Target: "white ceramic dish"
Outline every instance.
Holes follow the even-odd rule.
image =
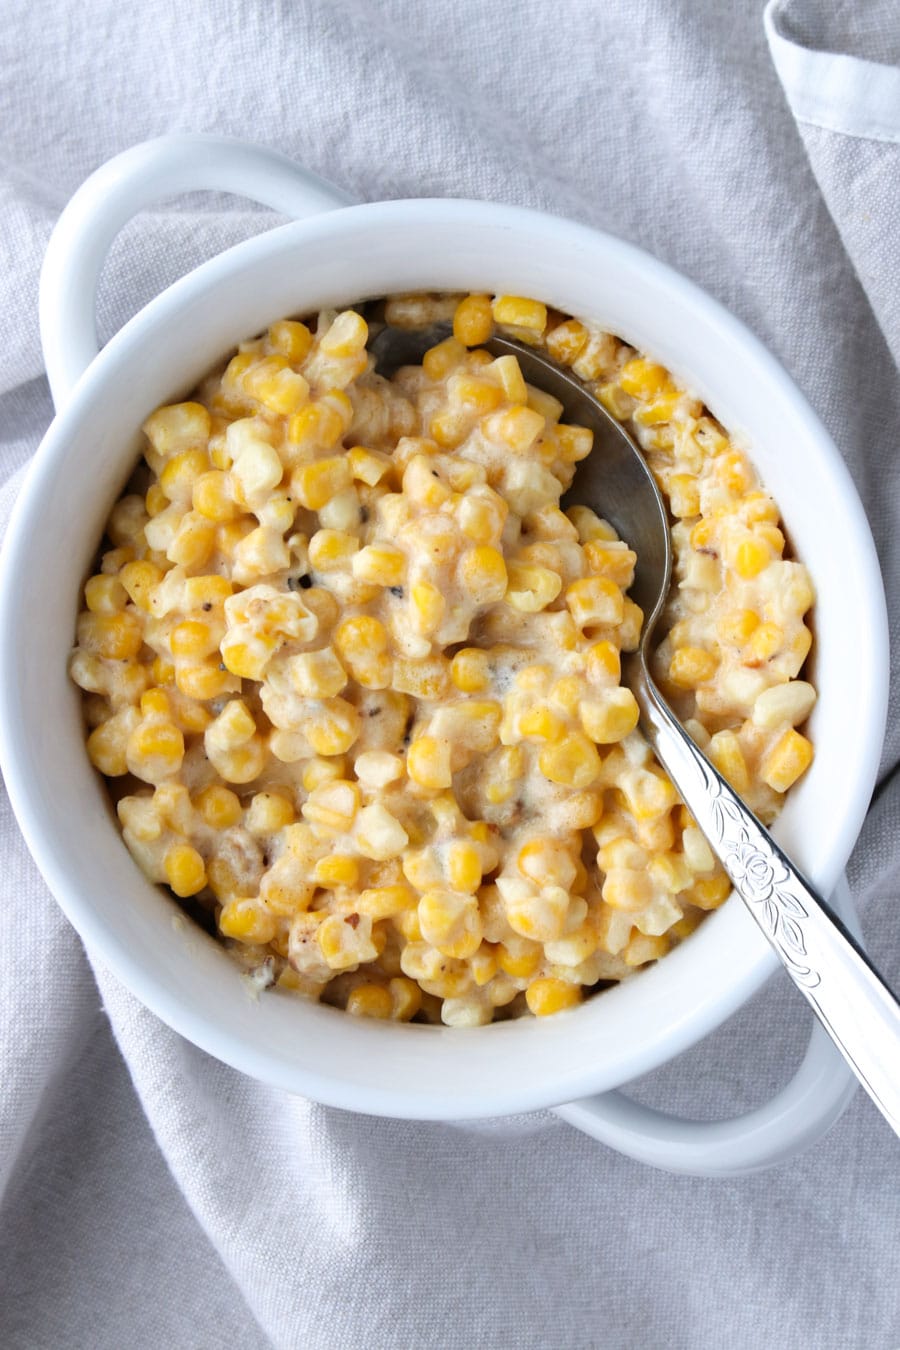
[[[146,881],[125,850],[104,790],[84,751],[78,694],[65,675],[79,595],[108,512],[137,455],[136,430],[154,406],[184,394],[231,346],[279,317],[393,292],[472,289],[536,295],[565,311],[597,319],[681,375],[731,431],[740,431],[782,510],[795,547],[817,580],[816,677],[821,696],[811,724],[817,759],[777,821],[776,837],[824,893],[834,891],[861,825],[875,779],[885,722],[888,662],[884,596],[868,525],[843,460],[785,372],[742,325],[691,283],[626,243],[574,223],[516,208],[464,201],[402,201],[334,209],[343,197],[273,153],[210,138],[178,137],[138,147],[97,172],[78,192],[57,226],[42,280],[42,328],[49,374],[59,410],[28,475],[5,543],[0,590],[2,763],[11,798],[27,841],[55,896],[93,953],[160,1017],[211,1054],[268,1083],[351,1110],[419,1118],[465,1118],[554,1106],[615,1088],[668,1059],[712,1030],[761,986],[779,963],[734,897],[663,962],[573,1012],[466,1031],[365,1021],[277,993],[252,1001],[222,947],[181,919],[177,905]],[[237,191],[304,219],[256,237],[205,264],[149,304],[95,357],[93,315],[95,283],[109,243],[127,218],[157,196],[198,187]],[[763,1119],[721,1126],[718,1162],[708,1130],[638,1112],[617,1095],[565,1111],[576,1122],[634,1155],[686,1171],[740,1171],[787,1155],[832,1121],[848,1099],[850,1079],[830,1047],[814,1040],[805,1073]]]

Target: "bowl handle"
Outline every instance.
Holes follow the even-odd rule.
[[[82,184],[63,211],[49,240],[41,275],[39,309],[42,346],[53,399],[58,410],[99,350],[95,321],[97,286],[109,249],[118,232],[137,212],[163,197],[201,190],[223,191],[245,197],[297,219],[351,204],[352,200],[337,187],[307,171],[279,152],[230,138],[198,134],[180,134],[157,138],[132,147],[102,165]]]
[[[675,1117],[634,1102],[618,1090],[556,1108],[557,1114],[593,1138],[637,1160],[673,1172],[694,1176],[723,1177],[752,1173],[789,1160],[819,1139],[844,1112],[859,1083],[823,1028],[815,1020],[805,1057],[791,1081],[766,1106],[726,1121],[701,1122]],[[831,902],[858,940],[859,922],[845,879],[840,881]]]

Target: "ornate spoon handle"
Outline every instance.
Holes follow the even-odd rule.
[[[680,726],[641,664],[640,676],[630,681],[642,711],[641,727],[684,801],[720,859],[733,884],[791,976],[888,1122],[900,1135],[900,1004],[838,917],[804,879],[752,813]]]

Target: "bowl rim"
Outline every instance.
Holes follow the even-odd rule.
[[[693,282],[639,248],[601,230],[539,211],[462,199],[426,199],[358,205],[281,226],[231,247],[175,282],[128,321],[92,363],[49,428],[33,460],[10,519],[0,563],[0,632],[7,634],[20,626],[13,578],[28,555],[34,515],[46,480],[54,471],[75,428],[95,418],[101,394],[137,349],[177,316],[189,322],[191,306],[221,284],[325,235],[332,248],[362,227],[388,229],[397,221],[418,221],[424,228],[437,217],[458,229],[482,223],[508,230],[563,233],[570,244],[605,250],[608,264],[635,267],[660,294],[702,311],[707,326],[738,345],[759,372],[778,385],[812,435],[831,475],[843,491],[846,514],[858,547],[855,560],[865,583],[870,643],[864,668],[869,734],[858,753],[857,784],[823,874],[829,885],[836,883],[863,820],[877,773],[886,718],[889,667],[886,606],[881,575],[869,526],[850,474],[831,438],[783,367],[743,323]],[[556,1085],[523,1083],[520,1091],[492,1095],[487,1088],[463,1110],[419,1098],[415,1092],[381,1091],[311,1073],[268,1048],[224,1037],[189,992],[176,996],[119,933],[112,932],[66,871],[66,860],[27,774],[20,773],[28,731],[18,716],[17,664],[10,653],[15,644],[5,641],[0,656],[0,758],[13,808],[30,849],[54,896],[97,960],[108,966],[141,1002],[196,1045],[254,1077],[333,1105],[380,1114],[431,1117],[501,1114],[556,1104],[644,1073],[701,1038],[733,1012],[778,968],[778,962],[747,918],[745,967],[729,991],[718,998],[714,1017],[690,1016],[667,1028],[665,1042],[627,1053],[627,1074],[603,1082],[590,1067]],[[702,926],[712,938],[721,919],[737,902],[733,900]],[[501,1025],[479,1029],[478,1035],[510,1034]],[[667,968],[678,957],[678,950],[665,958]]]

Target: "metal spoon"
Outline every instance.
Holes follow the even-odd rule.
[[[566,500],[598,507],[638,556],[634,582],[629,593],[645,614],[640,650],[623,658],[621,675],[639,703],[641,729],[718,857],[734,886],[792,978],[885,1118],[900,1135],[900,1004],[841,921],[785,855],[767,831],[683,729],[650,675],[648,660],[654,632],[670,588],[672,559],[668,514],[648,465],[630,437],[574,376],[525,345],[499,336],[484,344],[494,355],[515,354],[526,380],[561,401],[566,421],[588,427],[594,432],[594,450],[578,467]],[[413,332],[384,328],[370,343],[379,373],[389,375],[401,365],[420,362],[425,351],[449,333],[447,324]]]

